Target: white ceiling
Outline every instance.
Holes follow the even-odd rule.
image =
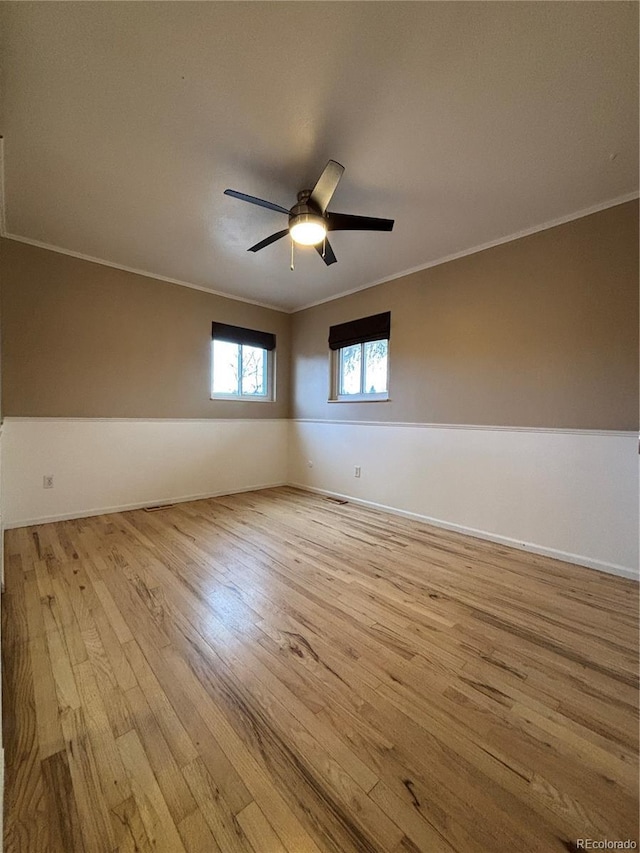
[[[4,67],[2,134],[5,138],[6,233],[124,266],[286,309],[307,305],[635,192],[638,186],[638,3],[628,2],[376,2],[173,2],[3,3],[1,7]],[[392,234],[341,232],[331,236],[338,263],[327,268],[313,249],[298,250],[295,272],[289,270],[289,242],[285,239],[253,255],[246,248],[287,224],[285,216],[223,196],[226,186],[291,207],[299,189],[311,186],[330,157],[347,167],[330,210],[396,219]]]

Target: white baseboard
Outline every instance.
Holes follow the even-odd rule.
[[[128,510],[171,502],[182,502],[268,487],[287,481],[287,452],[288,422],[284,420],[220,420],[6,419],[2,428],[2,520],[7,529]],[[54,488],[43,489],[44,474],[55,478]]]
[[[287,485],[308,492],[335,498],[425,523],[444,529],[525,551],[588,568],[638,581],[638,575],[625,567],[601,561],[528,542],[524,542],[482,530],[469,527],[352,496],[347,494],[309,486],[301,483],[280,481],[266,484],[258,484],[237,489],[157,499],[114,506],[101,507],[75,512],[19,520],[6,525],[6,529],[13,529],[74,519],[104,515],[149,507],[188,502],[229,495],[275,488]]]
[[[301,483],[289,483],[288,485],[305,491],[343,500],[356,504],[425,523],[448,530],[525,551],[588,568],[638,581],[638,574],[622,566],[595,560],[582,556],[538,545],[534,543],[520,541],[507,537],[453,523],[359,498],[349,495],[309,486]]]
[[[9,529],[275,487],[285,483],[363,504],[454,531],[627,578],[638,578],[638,473],[637,438],[632,434],[577,434],[565,432],[447,428],[434,425],[409,426],[275,421],[164,421],[9,419],[2,426],[2,524]],[[43,489],[43,475],[55,475],[55,489]],[[362,478],[353,480],[354,466],[361,467]]]
[[[5,529],[13,529],[75,519],[105,515],[150,507],[156,507],[171,504],[182,503],[247,492],[259,491],[287,485],[284,481],[265,484],[259,484],[246,487],[199,494],[178,496],[119,505],[91,509],[80,511],[19,520],[6,524]]]

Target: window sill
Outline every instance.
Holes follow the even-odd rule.
[[[210,397],[210,401],[224,401],[243,402],[266,403],[272,403],[276,401],[272,398],[264,397],[244,396],[236,395],[214,395]]]
[[[386,403],[391,402],[390,397],[378,397],[351,395],[349,397],[331,398],[327,399],[329,403]]]

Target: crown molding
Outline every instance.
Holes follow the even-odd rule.
[[[83,253],[70,250],[30,238],[1,231],[0,235],[5,239],[14,241],[100,265],[163,282],[196,290],[220,297],[253,305],[282,313],[291,313],[291,312],[275,305],[261,302],[229,293],[216,290],[192,283],[124,265],[87,255]]]
[[[19,235],[8,233],[6,229],[6,215],[5,176],[4,138],[0,135],[0,237],[90,262],[175,285],[181,286],[229,299],[284,313],[292,313],[273,305],[211,289],[200,285],[168,277],[98,258]]]
[[[465,257],[538,233],[622,204],[638,199],[640,195],[640,191],[634,191],[546,222],[536,225],[488,242],[445,256],[436,259],[375,281],[305,305],[295,309],[288,313],[296,313],[403,277]]]
[[[563,216],[461,251],[429,261],[425,263],[296,308],[287,308],[271,303],[266,303],[206,287],[182,280],[172,278],[98,258],[20,235],[13,234],[6,232],[4,164],[4,139],[0,136],[0,236],[4,238],[137,275],[196,290],[224,298],[291,315],[403,277],[496,247],[570,222],[639,198],[640,192],[634,191]]]

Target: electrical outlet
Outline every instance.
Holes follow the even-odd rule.
[[[312,460],[308,460],[307,464],[309,468],[313,468],[313,464],[314,464]]]
[[[361,476],[361,466],[355,466],[354,470],[354,474],[355,478],[360,478]]]
[[[54,479],[53,475],[43,475],[43,489],[52,489],[54,486]]]

